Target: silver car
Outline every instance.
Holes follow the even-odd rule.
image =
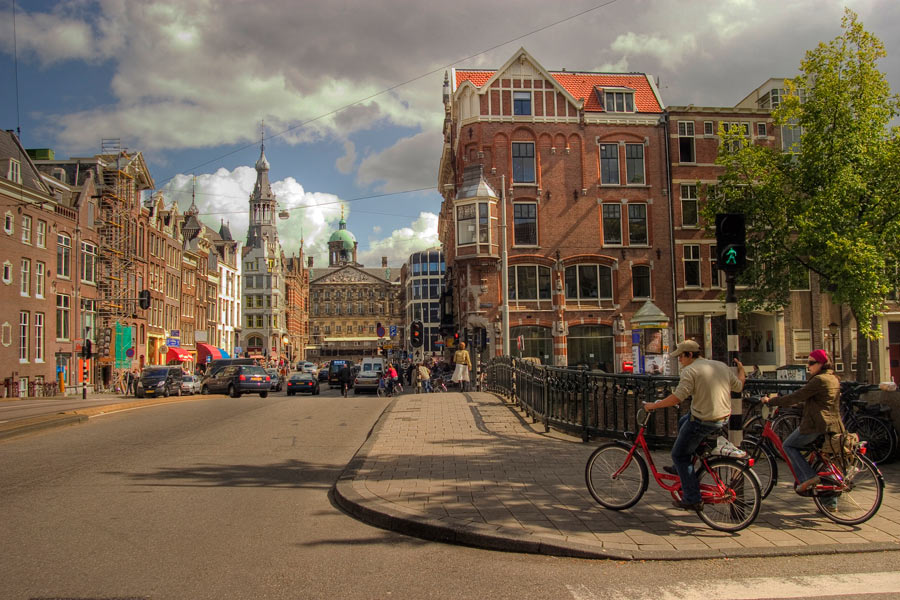
[[[201,382],[199,377],[192,375],[186,375],[183,376],[181,390],[182,388],[182,395],[187,394],[197,394],[201,393]]]

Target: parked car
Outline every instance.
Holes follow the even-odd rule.
[[[380,380],[383,374],[383,372],[379,370],[371,370],[363,370],[358,373],[354,382],[354,394],[359,394],[363,392],[369,392],[376,394],[378,390]]]
[[[200,393],[201,389],[201,383],[199,377],[192,375],[183,375],[182,384],[181,388],[182,394],[189,394],[191,395]]]
[[[307,361],[308,362],[302,362],[298,364],[297,369],[298,371],[315,374],[318,370],[315,364]]]
[[[304,372],[295,372],[288,377],[286,388],[288,396],[292,396],[296,393],[308,393],[312,395],[320,395],[320,388],[318,380],[312,373]]]
[[[266,373],[270,375],[271,381],[271,391],[281,391],[283,388],[284,381],[278,370],[273,368],[265,369]]]
[[[244,358],[231,358],[227,359],[215,359],[208,362],[205,370],[201,378],[201,387],[208,379],[222,371],[226,367],[232,365],[256,365],[258,364],[256,359]]]
[[[204,381],[201,393],[225,393],[235,398],[239,397],[244,393],[258,393],[261,398],[266,398],[271,387],[271,377],[262,367],[251,365],[230,365]]]
[[[324,367],[319,370],[316,378],[319,383],[328,383],[329,373],[328,367]]]
[[[136,387],[136,396],[140,398],[147,396],[158,396],[167,397],[171,395],[181,396],[182,392],[182,380],[184,376],[181,365],[177,366],[157,366],[145,367],[142,371]]]

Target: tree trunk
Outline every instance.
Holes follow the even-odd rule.
[[[862,383],[868,383],[867,365],[869,358],[869,339],[859,332],[859,327],[857,326],[857,356],[856,381]],[[853,316],[857,324],[859,323],[859,318],[854,311]],[[851,364],[852,355],[844,362]]]

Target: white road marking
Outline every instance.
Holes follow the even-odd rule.
[[[657,588],[621,588],[614,590],[615,597],[636,600],[746,600],[790,598],[826,598],[830,596],[853,596],[860,597],[877,594],[897,594],[900,589],[900,572],[877,572],[871,573],[785,577],[765,577],[703,582],[678,583]],[[574,600],[598,600],[598,596],[583,585],[566,585]]]

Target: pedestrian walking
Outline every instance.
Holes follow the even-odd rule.
[[[421,393],[424,389],[424,392],[429,393],[432,391],[431,380],[430,382],[431,375],[430,370],[421,362],[416,368],[415,376],[416,380],[416,392]]]
[[[342,393],[343,397],[347,397],[350,384],[352,380],[352,371],[350,367],[349,363],[345,362],[340,369],[338,374],[341,385]]]
[[[669,357],[678,361],[682,369],[678,386],[669,396],[656,402],[643,404],[643,408],[649,411],[676,405],[692,396],[690,411],[680,419],[678,435],[671,452],[673,464],[682,484],[682,500],[673,500],[674,507],[689,510],[701,510],[703,505],[698,481],[692,462],[694,451],[707,436],[722,428],[728,420],[731,413],[731,392],[742,392],[746,377],[742,363],[736,359],[737,375],[723,362],[701,358],[699,344],[692,340],[685,340],[677,345]]]
[[[460,386],[460,390],[464,392],[469,391],[470,374],[470,370],[472,366],[471,358],[466,348],[465,342],[460,342],[459,348],[454,354],[453,360],[455,365],[455,369],[451,379]]]

